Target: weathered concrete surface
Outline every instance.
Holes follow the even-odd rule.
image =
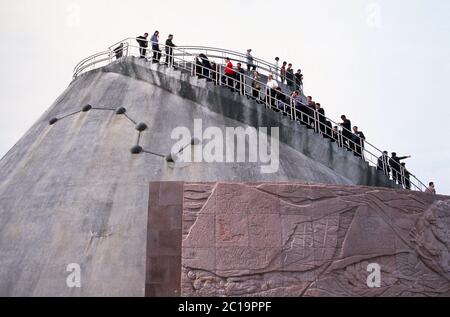
[[[329,186],[310,186],[298,184],[191,184],[184,185],[182,295],[187,296],[450,296],[450,197],[434,196],[427,194],[363,187]],[[381,265],[381,288],[369,288],[367,284],[369,263]]]

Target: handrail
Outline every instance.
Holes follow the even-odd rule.
[[[244,65],[246,61],[239,60],[231,57],[237,57],[246,59],[246,55],[238,52],[217,48],[197,46],[181,46],[177,47],[170,47],[171,55],[169,59],[170,66],[176,66],[186,71],[190,71],[192,75],[199,75],[210,74],[207,79],[214,79],[216,84],[225,86],[233,90],[239,87],[239,94],[250,96],[249,90],[254,92],[255,88],[247,82],[260,85],[258,101],[263,101],[267,107],[278,111],[303,124],[335,142],[340,146],[354,153],[384,172],[389,177],[388,169],[392,170],[394,181],[398,182],[405,188],[409,189],[413,188],[423,192],[428,187],[414,175],[401,166],[399,170],[389,165],[390,156],[385,156],[381,150],[367,141],[355,136],[353,132],[342,127],[339,132],[333,131],[333,125],[340,127],[340,124],[320,114],[314,109],[310,108],[305,104],[303,91],[300,91],[300,104],[306,111],[297,108],[297,100],[292,101],[291,96],[278,89],[275,93],[264,83],[251,77],[244,73],[239,73],[240,80],[232,79],[230,88],[229,78],[224,73],[225,66],[222,62],[225,57],[239,61]],[[141,56],[140,47],[135,44],[136,38],[129,37],[115,44],[105,51],[89,56],[76,65],[74,69],[74,79],[91,67],[95,68],[99,64],[107,61],[112,62],[117,48],[121,43],[125,44],[122,53],[126,56]],[[196,62],[199,54],[191,51],[199,51],[209,57],[221,60],[216,65],[216,69],[207,68]],[[253,57],[253,62],[258,68],[276,76],[280,74],[274,74],[272,69],[275,65],[258,58]],[[147,57],[151,53],[155,53],[149,40],[147,40],[148,45],[145,49]],[[159,44],[159,53],[161,59],[163,54],[168,57],[164,50],[167,45]],[[223,56],[211,56],[210,52],[219,52]],[[379,159],[383,160],[383,166],[379,166]],[[352,139],[343,135],[350,134]],[[109,56],[97,60],[100,56]],[[133,55],[133,48],[138,52]],[[269,69],[260,66],[267,65]],[[278,107],[281,103],[283,110]],[[280,101],[284,99],[290,103]],[[222,77],[226,78],[224,83]],[[197,69],[201,70],[200,74]]]

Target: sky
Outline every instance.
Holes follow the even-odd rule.
[[[328,116],[336,121],[344,113],[363,131],[370,142],[384,150],[414,157],[407,161],[409,170],[424,182],[435,181],[439,193],[450,194],[450,57],[450,1],[446,0],[263,0],[236,0],[218,1],[210,0],[172,1],[110,0],[0,0],[0,68],[4,74],[0,78],[0,158],[8,151],[68,86],[71,80],[74,66],[85,57],[98,52],[123,39],[160,30],[162,40],[170,33],[175,35],[174,42],[178,45],[196,45],[217,47],[243,52],[252,47],[254,57],[271,60],[277,55],[284,61],[291,62],[304,73],[305,94],[310,95],[326,109]]]

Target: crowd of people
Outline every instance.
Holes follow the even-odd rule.
[[[242,61],[237,61],[236,67],[228,56],[223,66],[213,62],[203,53],[195,57],[195,75],[217,83],[220,82],[234,92],[238,92],[285,115],[290,116],[309,129],[313,129],[342,148],[352,152],[358,157],[365,160],[365,136],[358,126],[353,126],[345,114],[341,116],[342,122],[337,126],[327,119],[324,108],[309,95],[304,103],[303,83],[304,77],[300,68],[294,73],[293,64],[285,61],[280,64],[280,58],[276,56],[274,64],[270,66],[266,84],[262,82],[262,76],[258,71],[259,66],[252,54],[252,49],[248,49],[246,55],[246,70],[244,69]],[[406,189],[411,189],[411,173],[407,170],[406,164],[402,161],[412,156],[399,157],[393,152],[390,158],[386,150],[378,160],[377,169]],[[148,45],[151,44],[152,55],[151,59],[153,63],[160,63],[162,55],[159,44],[159,31],[155,31],[148,41],[148,32],[136,39],[139,45],[141,58],[147,58]],[[169,35],[165,43],[166,65],[174,66],[173,48],[177,46],[173,42],[173,35]],[[430,183],[427,193],[435,193],[434,183]],[[122,56],[123,47],[117,47],[116,56]]]

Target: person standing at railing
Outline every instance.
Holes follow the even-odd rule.
[[[294,90],[291,94],[290,98],[291,100],[290,105],[291,103],[291,115],[293,120],[295,120],[299,117],[299,113],[300,109],[302,106],[301,96],[299,95],[298,91]]]
[[[310,107],[314,106],[315,108],[315,104],[314,104],[311,96],[308,96],[307,99],[307,103],[305,104],[302,103],[302,105],[299,109],[298,113],[297,118],[303,126],[304,125],[309,126],[310,118],[309,119],[310,111]],[[300,92],[297,93],[300,95]]]
[[[436,191],[434,182],[430,182],[429,185],[429,186],[426,190],[425,192],[429,194],[437,195],[436,194],[437,192]]]
[[[306,124],[308,129],[313,129],[313,126],[315,126],[315,120],[314,120],[316,108],[316,104],[311,96],[308,96],[307,99],[307,104],[305,108],[304,106],[304,112],[305,114],[304,119],[303,119]]]
[[[237,63],[236,72],[236,83],[235,87],[237,91],[243,95],[245,95],[245,78],[244,80],[245,73],[241,63]]]
[[[165,43],[166,61],[166,63],[165,64],[170,67],[171,67],[174,65],[174,61],[173,48],[177,46],[173,43],[173,36],[171,33],[168,37],[168,38]]]
[[[286,73],[286,80],[288,87],[295,90],[294,87],[294,74],[293,65],[290,63],[287,68]]]
[[[277,82],[274,78],[273,75],[269,75],[268,78],[268,80],[266,86],[266,99],[267,99],[266,103],[269,107],[269,105],[274,108],[276,107],[276,99],[277,93],[276,89],[279,87]]]
[[[301,97],[300,92],[296,91],[295,90],[296,97],[296,101],[295,106],[297,119],[300,123],[304,125],[305,123],[305,114],[307,110],[308,106],[303,103],[302,95]]]
[[[328,120],[325,120],[325,130],[324,137],[328,139],[331,139],[333,143],[334,141],[332,137],[332,131],[333,129],[332,122]]]
[[[324,108],[322,108],[320,103],[316,103],[315,115],[316,127],[316,131],[320,131],[321,133],[325,135],[326,131],[326,117]]]
[[[195,74],[198,78],[202,78],[203,77],[202,62],[199,55],[197,56],[196,54],[195,59]]]
[[[152,49],[153,53],[153,63],[159,63],[160,61],[161,55],[161,51],[159,47],[159,31],[155,31],[155,32],[151,38]]]
[[[281,58],[277,57],[275,59],[275,69],[273,71],[273,79],[277,81],[280,81],[280,59]]]
[[[286,98],[282,91],[281,87],[278,86],[275,90],[276,107],[276,111],[278,112],[281,111],[284,115],[286,112]]]
[[[353,143],[352,143],[354,151],[355,156],[359,157],[363,157],[363,150],[365,147],[365,142],[366,138],[363,132],[358,130],[360,129],[356,126],[354,127],[353,128]]]
[[[341,139],[341,134],[338,126],[334,126],[332,130],[332,137],[335,142],[337,142],[338,146],[341,147],[343,146]]]
[[[200,64],[202,69],[201,70],[202,76],[208,80],[206,81],[211,81],[211,73],[213,70],[214,69],[213,66],[206,55],[202,53],[202,54],[199,55],[200,60],[201,58],[201,62]]]
[[[388,177],[390,177],[390,174],[391,170],[389,164],[389,156],[387,151],[384,151],[382,156],[378,158],[378,163],[377,170],[382,171]]]
[[[401,161],[407,159],[411,158],[411,156],[407,156],[399,157],[398,158],[397,153],[393,152],[391,158],[389,161],[389,165],[392,170],[392,177],[394,181],[401,184]]]
[[[410,190],[411,190],[411,182],[410,178],[411,176],[410,172],[406,169],[406,163],[401,163],[401,164],[402,181],[401,182],[405,189]]]
[[[352,125],[350,120],[344,115],[342,115],[341,118],[343,122],[340,124],[342,128],[343,145],[348,149],[352,150],[351,144],[350,144],[353,139],[353,136],[351,131]]]
[[[116,58],[117,60],[123,57],[124,45],[123,43],[119,43],[121,44],[113,50]]]
[[[286,65],[287,67],[287,62],[283,62],[280,72],[281,76],[281,82],[283,85],[286,81],[286,76],[287,72]]]
[[[254,100],[256,100],[257,103],[261,103],[261,86],[260,81],[261,79],[259,73],[255,70],[253,71],[252,82],[252,96]]]
[[[234,83],[235,73],[233,69],[233,63],[232,63],[230,58],[227,57],[226,60],[226,65],[224,71],[225,75],[223,79],[224,83],[233,91],[234,91],[234,87],[233,89]]]
[[[297,72],[295,75],[295,90],[301,91],[302,93],[303,89],[303,75],[300,68]]]
[[[140,49],[140,57],[142,58],[146,58],[147,52],[148,43],[147,39],[149,35],[150,34],[146,33],[142,36],[140,36],[136,38],[137,41],[139,45]]]
[[[248,49],[247,52],[246,56],[247,62],[247,69],[250,74],[251,70],[252,68],[254,72],[255,70],[256,72],[256,65],[254,63],[254,59],[251,53],[252,53],[252,49]]]

